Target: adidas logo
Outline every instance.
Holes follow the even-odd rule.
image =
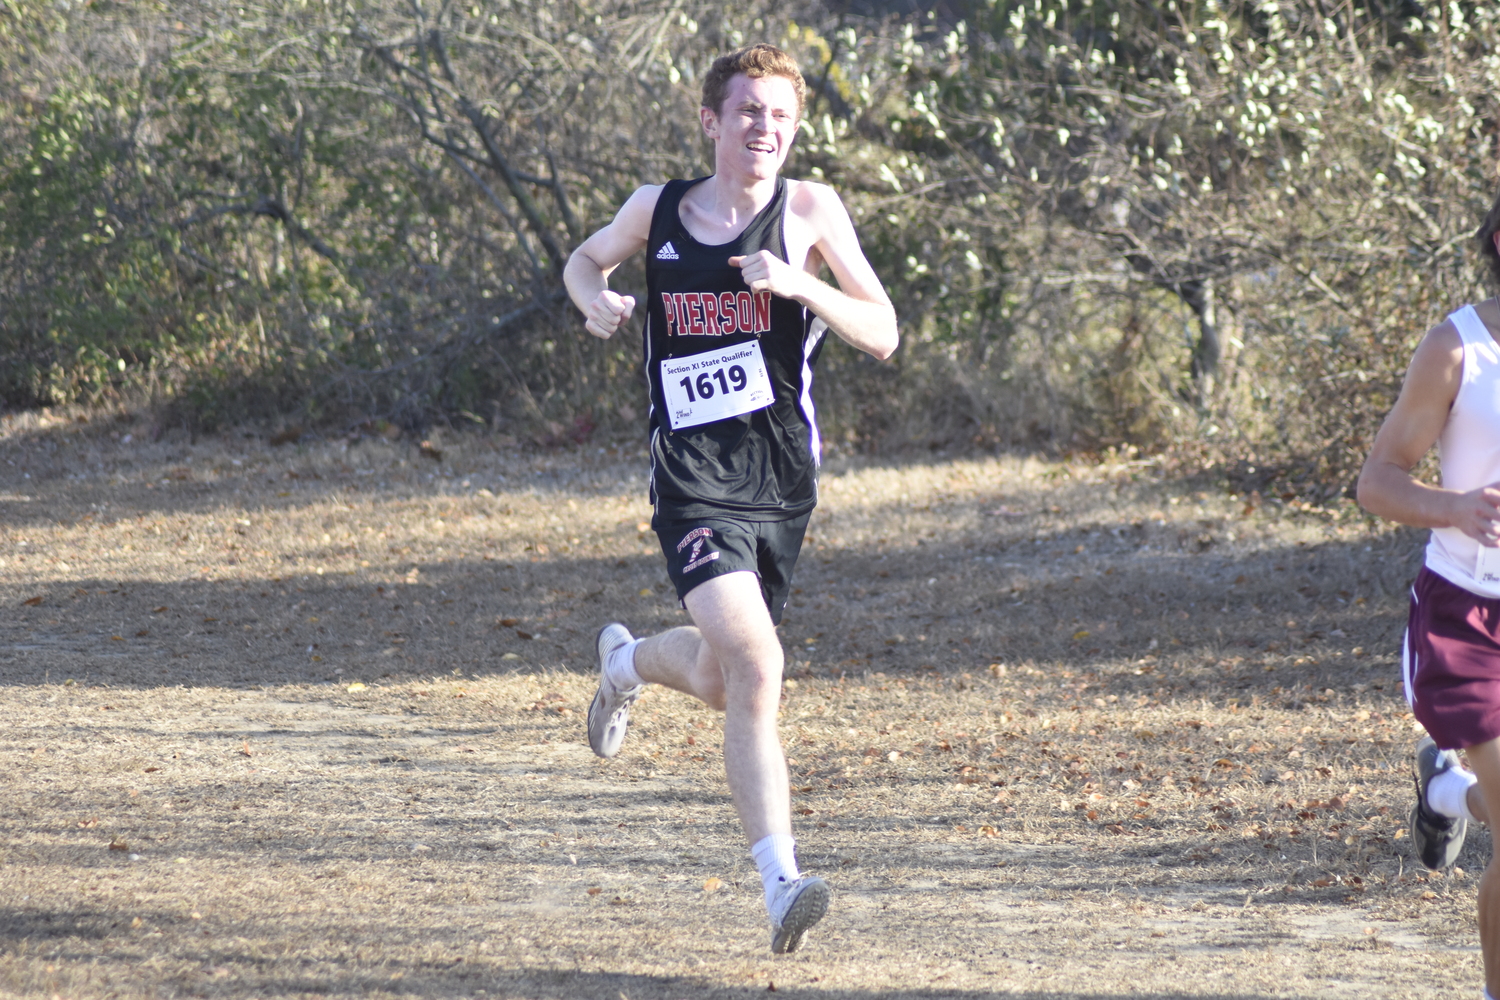
[[[679,255],[669,240],[661,246],[656,255],[656,259],[661,260],[679,260]]]

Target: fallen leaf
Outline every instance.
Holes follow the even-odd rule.
[[[43,601],[45,597],[38,595],[22,602],[23,606],[35,606],[40,605]]]
[[[149,630],[143,629],[135,633],[136,637],[145,637],[149,635]]]
[[[253,755],[248,745],[248,740],[244,740],[242,743],[242,748],[238,753],[244,756],[249,757]]]
[[[651,588],[644,588],[640,591],[638,596],[645,597],[652,596],[654,592]],[[26,603],[32,603],[31,601]],[[38,601],[41,599],[37,599]]]
[[[591,896],[596,896],[600,894],[602,890],[601,887],[595,886],[587,888],[586,893]]]
[[[166,606],[161,606],[156,608],[152,610],[152,614],[165,612],[170,609]]]
[[[97,817],[90,817],[86,819],[78,821],[77,826],[80,828],[92,828],[97,827],[99,821]]]
[[[424,440],[420,443],[419,448],[420,453],[425,457],[440,462],[443,457],[443,451],[429,441]]]
[[[519,624],[519,619],[513,618],[504,618],[499,620],[498,624],[502,627],[511,628]]]
[[[114,837],[108,845],[108,850],[124,852],[129,850],[128,842],[121,837]]]
[[[155,766],[144,768],[144,773],[151,773],[156,772],[160,770],[160,768]]]
[[[717,877],[709,877],[703,884],[703,891],[706,893],[712,893],[718,891],[723,885],[722,880]]]
[[[517,637],[524,640],[533,640],[533,635],[527,632],[517,629],[516,632]]]
[[[363,682],[353,682],[347,686],[347,691],[352,692],[366,691],[367,687]]]

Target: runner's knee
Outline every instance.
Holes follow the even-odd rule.
[[[734,689],[736,700],[755,702],[768,699],[774,706],[779,700],[784,659],[779,647],[773,651],[768,650],[756,655],[747,655],[726,666],[723,672],[726,687]]]

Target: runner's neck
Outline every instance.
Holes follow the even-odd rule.
[[[695,185],[685,193],[679,207],[679,217],[690,236],[707,247],[731,242],[742,233],[775,196],[778,176],[767,179],[747,179],[737,182],[717,173],[700,184]]]

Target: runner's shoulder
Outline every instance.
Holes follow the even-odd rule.
[[[665,184],[642,184],[629,197],[626,204],[638,201],[649,201],[653,206],[666,186]]]
[[[1450,318],[1445,318],[1430,329],[1418,344],[1403,379],[1403,395],[1430,400],[1443,405],[1450,405],[1456,396],[1462,372],[1464,352],[1463,338]]]
[[[625,224],[633,229],[639,228],[647,232],[657,204],[665,185],[655,184],[646,184],[639,187],[631,194],[616,214],[615,222]]]
[[[848,226],[851,220],[848,211],[836,190],[824,183],[789,179],[787,196],[790,214],[811,226],[818,232],[820,238]]]
[[[794,213],[805,214],[810,211],[832,208],[843,210],[844,206],[838,192],[827,184],[813,181],[787,179],[787,195],[790,207]]]
[[[1428,330],[1418,345],[1417,353],[1435,360],[1446,357],[1449,364],[1461,363],[1463,348],[1463,338],[1450,316],[1445,318]]]

